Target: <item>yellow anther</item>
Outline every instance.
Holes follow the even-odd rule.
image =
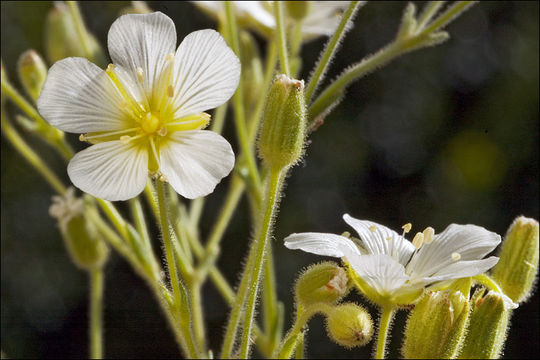
[[[435,234],[434,228],[430,227],[428,227],[423,231],[424,237],[424,243],[428,244],[432,242],[434,238],[434,234]]]
[[[392,239],[392,237],[386,237],[386,239],[389,243]]]
[[[369,227],[369,229],[371,232],[375,232],[376,231],[376,227],[377,226],[373,225]]]
[[[138,81],[142,83],[144,79],[144,73],[142,68],[141,67],[137,67],[136,71],[137,75]]]
[[[172,98],[174,95],[174,89],[172,85],[168,85],[167,90],[167,96]]]
[[[403,224],[402,229],[404,230],[404,234],[405,233],[411,232],[410,231],[412,228],[412,224],[410,223],[408,223],[404,225]]]
[[[120,141],[124,144],[127,144],[131,139],[131,137],[127,135],[122,136],[120,137]]]
[[[346,231],[342,233],[341,236],[343,236],[349,238],[350,238],[351,234],[348,232]]]
[[[111,64],[108,65],[106,71],[109,73],[113,71],[114,71],[115,67],[115,65],[111,63]]]
[[[167,135],[167,131],[166,127],[161,127],[157,132],[157,133],[159,136],[163,136]]]
[[[451,258],[452,256],[452,260],[457,261],[461,259],[461,255],[459,253],[455,252],[453,254],[452,252]]]
[[[161,174],[159,178],[160,181],[163,182],[168,182],[168,180],[166,176],[162,174]]]
[[[166,62],[173,61],[174,59],[174,55],[173,53],[169,53],[166,57],[165,60]]]
[[[419,232],[414,236],[414,237],[412,241],[413,246],[417,249],[419,249],[423,244],[424,238],[424,234]]]
[[[83,142],[87,140],[85,135],[84,134],[80,134],[79,139],[79,141]]]

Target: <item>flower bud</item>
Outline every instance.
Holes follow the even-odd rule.
[[[465,333],[469,316],[469,306],[468,299],[460,292],[441,291],[437,292],[427,292],[417,304],[410,314],[407,322],[402,353],[405,358],[455,358],[463,343]]]
[[[108,248],[105,243],[101,238],[97,230],[84,214],[85,208],[83,200],[74,196],[74,188],[70,187],[64,196],[53,196],[53,203],[49,209],[49,214],[53,217],[58,219],[58,224],[67,249],[70,256],[75,265],[84,270],[89,270],[102,267],[108,257]]]
[[[321,302],[330,304],[334,304],[346,295],[349,289],[348,282],[348,278],[345,270],[333,262],[329,261],[316,264],[311,266],[301,274],[296,283],[295,290],[296,301],[298,305],[307,306],[314,303]]]
[[[90,61],[101,65],[105,65],[105,58],[96,38],[86,31],[85,34],[89,49],[89,54],[87,54],[79,37],[74,20],[69,10],[67,5],[62,2],[55,2],[47,17],[45,27],[45,46],[47,58],[50,63],[69,57],[88,57]]]
[[[511,310],[517,306],[506,296],[496,292],[490,291],[483,297],[484,289],[479,289],[473,298],[472,303],[472,310],[470,318],[470,323],[467,336],[461,353],[460,358],[464,359],[479,358],[490,359],[499,358],[506,339],[507,331]]]
[[[264,110],[258,144],[260,155],[270,169],[278,170],[293,165],[299,160],[303,152],[303,147],[305,135],[305,122],[304,83],[303,81],[289,78],[284,74],[278,75],[268,93]]]
[[[26,50],[19,58],[17,67],[19,78],[26,92],[35,102],[38,98],[47,75],[47,67],[44,61],[36,51],[32,50]]]
[[[492,271],[492,277],[501,287],[505,295],[511,298],[515,303],[520,303],[526,300],[532,293],[532,288],[536,278],[539,262],[539,222],[533,219],[520,216],[514,220],[507,233],[503,242],[499,257],[499,261]]]
[[[305,18],[309,12],[310,11],[311,3],[310,1],[288,1],[286,2],[285,3],[287,12],[290,17],[296,20],[301,20]]]
[[[145,1],[131,1],[131,5],[122,9],[121,9],[120,13],[121,15],[130,14],[147,14],[152,12],[152,11],[148,6]]]
[[[353,303],[345,303],[334,307],[327,313],[326,325],[327,333],[332,340],[338,344],[347,348],[351,348],[367,344],[371,339],[373,332],[373,322],[368,312],[362,307]]]

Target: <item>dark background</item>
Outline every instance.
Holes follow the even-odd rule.
[[[349,229],[341,218],[343,213],[381,223],[395,229],[410,221],[417,230],[432,225],[439,233],[450,223],[473,223],[502,234],[518,214],[539,219],[538,182],[538,91],[538,2],[497,2],[479,3],[448,27],[452,37],[446,44],[408,54],[350,87],[346,98],[313,135],[303,162],[292,170],[278,216],[274,240],[279,297],[286,305],[288,323],[293,309],[291,289],[296,275],[303,267],[324,258],[285,249],[281,240],[292,232],[315,231],[339,233]],[[9,358],[87,357],[87,277],[70,263],[55,223],[47,214],[52,190],[2,137],[1,150],[1,349]],[[122,259],[113,254],[106,271],[105,316],[105,356],[112,358],[180,357],[179,352],[153,296]],[[373,2],[361,9],[329,74],[332,79],[339,71],[392,40],[405,4],[397,2]],[[1,58],[14,84],[19,87],[15,73],[16,60],[23,51],[31,47],[43,54],[43,23],[51,2],[1,2]],[[504,358],[536,358],[540,355],[538,293],[514,312]],[[243,200],[223,241],[219,266],[232,284],[236,282],[241,269],[240,254],[245,254],[250,233],[247,201]],[[319,316],[310,322],[307,355],[314,358],[330,357],[345,358],[370,357],[373,343],[360,349],[346,350],[329,341],[325,333],[323,321]],[[190,3],[154,2],[150,8],[164,12],[175,21],[179,41],[191,31],[216,26]],[[101,44],[106,44],[107,31],[126,2],[89,2],[80,4],[86,22]],[[218,351],[228,310],[210,281],[204,288],[204,303],[211,346]],[[208,233],[227,187],[225,180],[210,197],[201,223],[203,238]],[[54,152],[29,135],[24,136],[43,155],[65,182],[69,183],[64,165]],[[304,79],[308,74],[325,42],[322,37],[303,47]],[[394,326],[390,357],[398,357],[405,313],[399,313]],[[224,134],[237,150],[232,123],[228,122]],[[70,142],[80,148],[75,135],[69,135]],[[356,293],[347,300],[363,301]]]

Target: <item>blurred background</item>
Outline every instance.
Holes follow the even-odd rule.
[[[341,218],[344,212],[398,229],[409,221],[417,231],[432,225],[438,233],[451,223],[472,223],[503,234],[518,214],[539,219],[539,161],[538,2],[483,2],[478,4],[448,27],[452,39],[442,45],[408,54],[350,87],[344,101],[326,118],[325,124],[312,134],[304,161],[292,169],[278,215],[274,243],[279,296],[286,308],[286,329],[293,313],[292,288],[297,273],[307,265],[326,259],[284,248],[282,238],[293,232],[315,231],[337,233],[350,230]],[[1,138],[1,349],[10,358],[87,358],[87,308],[88,278],[70,263],[56,224],[47,213],[53,191],[12,147]],[[152,294],[121,258],[113,254],[106,269],[105,316],[105,356],[112,358],[133,358],[180,357],[174,340]],[[20,88],[15,72],[17,57],[31,47],[43,55],[44,21],[53,3],[1,1],[1,57],[12,82]],[[370,3],[360,10],[328,77],[336,77],[342,69],[387,44],[396,32],[405,2]],[[537,358],[539,354],[539,293],[514,312],[504,358]],[[248,204],[244,198],[223,240],[219,265],[231,284],[236,284],[242,265],[238,255],[246,253],[250,234]],[[149,6],[170,16],[175,21],[179,41],[191,31],[215,27],[215,22],[188,2],[151,2]],[[332,343],[325,334],[323,318],[312,319],[307,339],[309,357],[362,358],[371,356],[373,342],[366,347],[347,350]],[[108,28],[128,2],[81,2],[86,25],[102,45],[106,44]],[[229,311],[210,281],[204,287],[204,304],[212,349],[218,350]],[[209,232],[229,182],[225,179],[209,198],[201,223],[203,239]],[[53,151],[27,133],[26,139],[51,165],[65,183],[69,183],[64,164]],[[324,37],[307,43],[302,50],[303,78],[307,78],[325,42]],[[398,357],[406,313],[400,312],[395,322],[389,357]],[[232,122],[227,122],[224,134],[237,150]],[[78,149],[84,147],[73,134],[68,139]],[[364,302],[355,292],[347,300]],[[376,310],[370,306],[372,316],[376,318]],[[15,109],[8,105],[7,109],[12,115]]]

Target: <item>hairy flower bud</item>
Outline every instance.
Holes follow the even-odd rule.
[[[34,50],[26,50],[19,58],[17,67],[19,78],[26,92],[35,102],[38,98],[47,75],[47,67],[41,56]]]
[[[492,277],[502,288],[505,294],[515,302],[520,303],[526,300],[531,294],[533,285],[537,276],[539,261],[539,222],[533,219],[521,216],[516,218],[510,227],[503,242],[502,248],[499,255],[499,261],[492,271]]]
[[[286,2],[285,3],[287,12],[290,17],[296,20],[301,20],[305,18],[309,12],[310,11],[311,3],[310,1],[288,1]]]
[[[281,169],[293,165],[299,160],[303,152],[306,122],[304,95],[304,81],[292,79],[282,74],[277,77],[269,91],[266,101],[259,137],[258,146],[260,155],[266,163],[270,169]]]
[[[465,333],[469,316],[469,306],[468,299],[460,292],[440,291],[438,292],[427,292],[411,312],[406,327],[405,338],[402,350],[404,358],[454,358],[458,353],[463,343]]]
[[[53,217],[58,219],[58,224],[67,249],[73,262],[80,268],[86,270],[94,269],[103,266],[108,257],[108,248],[105,243],[100,237],[96,228],[88,220],[85,215],[85,208],[83,200],[74,196],[74,188],[69,188],[67,192],[64,196],[53,196],[53,203],[49,209],[49,214]]]
[[[473,298],[469,329],[460,357],[462,359],[480,358],[489,359],[499,358],[506,339],[508,324],[511,310],[517,306],[506,296],[492,291],[490,291],[484,296],[484,289],[479,289]]]
[[[333,262],[328,261],[316,264],[311,266],[302,273],[298,279],[295,286],[295,291],[296,301],[298,305],[307,306],[314,303],[319,302],[334,304],[346,295],[349,289],[348,282],[348,278],[345,270]]]
[[[344,303],[334,307],[327,313],[326,326],[327,332],[330,338],[339,345],[349,348],[365,345],[370,341],[373,333],[373,322],[368,312],[362,307],[353,303]]]

